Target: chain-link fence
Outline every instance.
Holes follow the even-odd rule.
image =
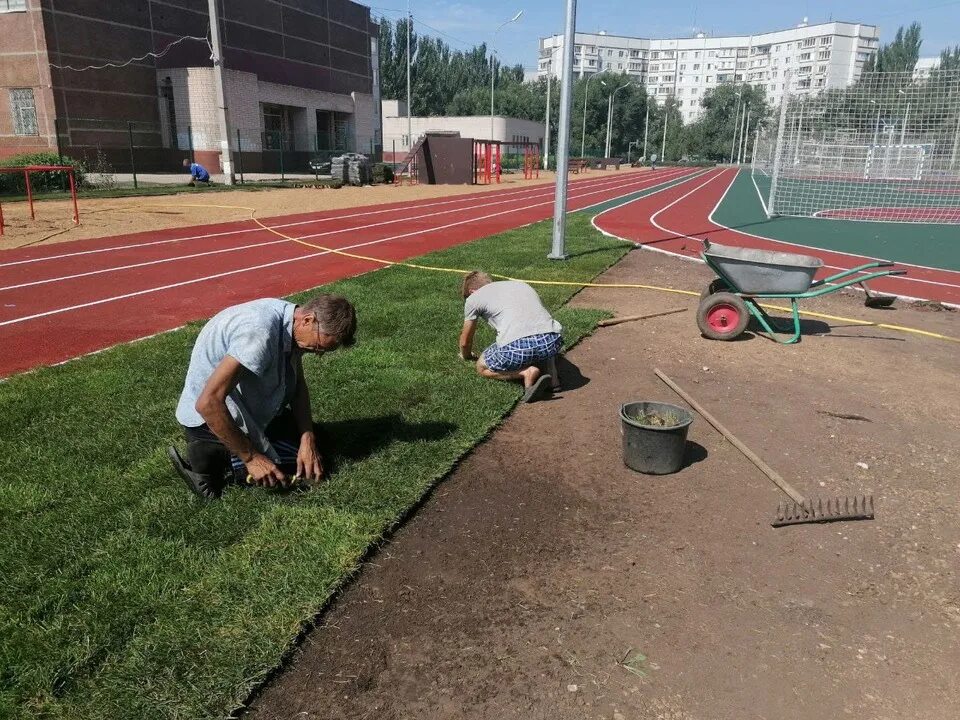
[[[815,96],[785,96],[777,121],[757,133],[752,162],[752,177],[767,205],[768,214],[914,222],[960,223],[960,71],[934,71],[929,78],[915,78],[912,73],[865,73],[856,84],[846,89],[825,91]]]
[[[218,124],[204,124],[179,126],[171,122],[151,122],[74,118],[56,118],[57,154],[79,160],[93,178],[132,173],[134,186],[144,174],[182,174],[184,159],[202,164],[212,173],[216,173],[220,162],[221,133]],[[359,148],[353,135],[338,127],[330,133],[232,126],[229,130],[229,144],[234,173],[241,183],[248,176],[276,176],[282,179],[289,175],[322,175],[330,173],[330,158],[349,152],[360,152],[378,161],[381,149],[371,139]]]

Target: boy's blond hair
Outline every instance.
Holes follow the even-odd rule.
[[[462,285],[462,296],[465,300],[472,293],[484,286],[493,282],[493,278],[488,273],[481,271],[471,271],[465,275]]]

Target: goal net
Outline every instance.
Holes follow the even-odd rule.
[[[775,122],[758,131],[751,167],[753,178],[770,214],[910,222],[960,223],[960,71],[935,71],[927,78],[914,78],[912,73],[867,73],[849,88],[825,90],[815,95],[786,95]]]

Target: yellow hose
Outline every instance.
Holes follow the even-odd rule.
[[[265,230],[280,237],[313,249],[386,266],[395,266],[427,271],[452,273],[464,275],[472,271],[463,269],[424,265],[413,263],[388,260],[341,250],[312,243],[286,234],[261,222],[256,216],[256,209],[243,206],[200,204],[181,204],[180,206],[246,210],[250,212],[250,219]],[[505,280],[518,280],[533,285],[558,286],[621,289],[641,289],[683,295],[699,297],[700,292],[651,285],[628,283],[602,283],[538,280],[513,277],[501,274],[491,273],[492,277]],[[839,322],[851,323],[866,327],[874,327],[956,343],[960,343],[960,338],[906,326],[888,324],[853,318],[849,318],[804,310],[799,310],[800,315]],[[763,304],[764,309],[787,313],[792,313],[792,308]]]

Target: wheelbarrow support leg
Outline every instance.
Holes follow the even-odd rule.
[[[770,338],[781,344],[792,344],[799,341],[801,333],[800,319],[798,305],[796,298],[791,298],[791,302],[793,326],[793,335],[787,339],[781,339],[780,334],[789,330],[780,330],[775,327],[778,323],[758,304],[754,298],[744,298],[747,302],[747,306],[751,313],[757,320]]]

